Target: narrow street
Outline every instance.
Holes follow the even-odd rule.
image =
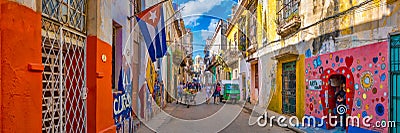
[[[0,133],[140,133],[160,132],[165,133],[256,133],[261,132],[284,133],[288,132],[313,133],[400,133],[400,0],[0,0]],[[213,98],[206,104],[207,97],[215,97],[219,102],[215,103]]]
[[[249,126],[248,122],[250,117],[251,112],[248,111],[242,108],[243,104],[234,104],[228,103],[222,104],[213,104],[211,99],[210,104],[205,103],[205,96],[204,91],[198,93],[198,96],[196,96],[196,100],[199,104],[188,107],[182,104],[171,103],[167,104],[167,106],[164,110],[168,115],[164,113],[160,113],[152,119],[145,123],[139,128],[138,133],[165,132],[195,132],[199,133],[206,132],[219,132],[223,133],[240,132],[275,132],[286,133],[295,132],[287,128],[283,128],[276,125],[272,126],[260,127],[256,125]]]

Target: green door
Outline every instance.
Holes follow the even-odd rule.
[[[398,34],[396,35],[391,36],[390,41],[390,97],[390,117],[391,121],[395,121],[396,122],[396,126],[392,128],[391,127],[391,132],[394,133],[400,132],[400,109],[397,108],[400,108],[400,51],[400,34]]]
[[[282,71],[282,110],[283,114],[296,115],[296,62],[291,62],[287,63],[283,63],[282,66],[283,70]]]

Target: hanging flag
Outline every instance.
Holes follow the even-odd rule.
[[[147,64],[146,71],[146,78],[147,84],[151,94],[153,94],[154,90],[155,81],[157,77],[157,76],[153,62],[149,59]]]
[[[152,62],[156,61],[156,58],[162,58],[165,54],[167,50],[166,39],[165,27],[164,20],[162,2],[159,3],[137,14],[136,17],[143,36],[150,56]]]

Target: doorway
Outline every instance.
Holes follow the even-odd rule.
[[[333,89],[340,84],[341,84],[343,89],[343,85],[345,86],[346,90],[344,95],[345,99],[347,99],[344,104],[347,105],[343,107],[342,106],[343,110],[346,115],[350,115],[352,111],[351,109],[347,109],[347,106],[353,107],[354,91],[355,93],[354,86],[354,78],[351,70],[347,67],[340,67],[335,70],[331,68],[326,68],[320,76],[320,78],[324,84],[321,86],[322,90],[320,91],[321,97],[321,103],[323,107],[323,111],[322,111],[324,116],[328,116],[327,119],[332,119],[329,114],[334,113],[335,113],[334,110],[335,112],[337,106],[336,101],[335,92],[338,89]],[[327,129],[331,129],[335,128],[335,127],[327,123],[326,128]]]
[[[340,117],[340,113],[336,112],[338,111],[338,108],[343,108],[340,106],[346,106],[345,98],[346,96],[346,90],[345,92],[346,84],[346,77],[343,75],[331,75],[329,79],[329,88],[328,93],[330,94],[334,94],[329,96],[329,101],[334,104],[335,109],[333,109],[334,115],[338,116],[338,118]],[[336,127],[340,127],[340,125],[341,121],[337,121],[338,125],[337,123]],[[343,113],[345,113],[344,111]]]
[[[390,132],[396,133],[394,132],[400,132],[400,114],[398,108],[400,107],[399,102],[400,104],[400,93],[399,89],[400,77],[400,55],[399,57],[400,51],[400,34],[396,34],[398,35],[392,35],[390,38],[390,88],[390,116],[390,120],[396,122],[396,126],[391,128]]]
[[[283,63],[282,66],[282,108],[282,112],[283,114],[296,115],[296,63],[294,60],[293,62]]]
[[[330,89],[329,87],[329,89],[333,91],[335,95],[339,93],[339,91],[343,90],[344,92],[343,88],[345,88],[346,80],[345,76],[343,75],[332,75],[331,77],[330,75],[329,84]]]

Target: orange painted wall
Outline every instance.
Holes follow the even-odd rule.
[[[17,3],[8,1],[0,1],[0,26],[1,62],[1,91],[0,95],[1,101],[0,115],[1,127],[0,132],[41,132],[42,120],[41,122],[42,87],[41,76],[42,78],[41,68],[43,68],[41,61],[41,15],[33,10]],[[28,64],[34,64],[34,68],[40,68],[37,71],[28,71]]]
[[[113,102],[111,76],[112,78],[112,49],[111,45],[99,39],[95,36],[89,36],[87,39],[87,85],[88,89],[87,106],[87,124],[89,133],[106,132],[115,133],[116,131],[113,119]],[[103,53],[107,58],[105,62],[102,61],[102,57]]]

